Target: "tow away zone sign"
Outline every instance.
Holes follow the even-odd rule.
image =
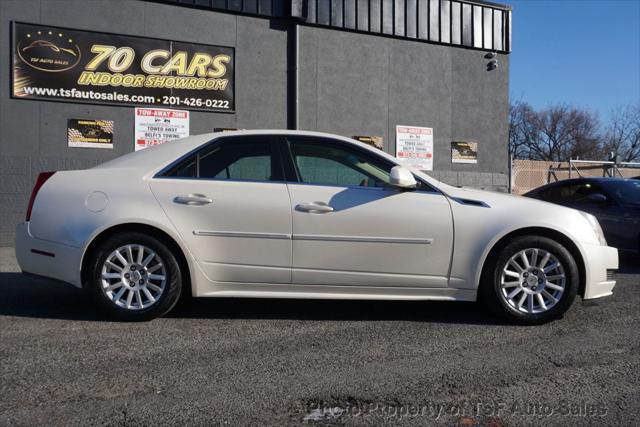
[[[433,170],[433,128],[410,126],[402,126],[398,125],[396,128],[396,158],[403,164],[419,170]]]
[[[167,109],[147,108],[135,108],[135,151],[154,145],[158,145],[173,140],[183,138],[189,136],[189,111]]]

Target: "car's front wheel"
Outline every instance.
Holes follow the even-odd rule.
[[[163,315],[173,308],[180,295],[182,279],[179,265],[175,257],[163,242],[146,234],[130,232],[113,235],[103,242],[93,251],[88,278],[85,288],[99,305],[113,317],[119,320],[130,321],[146,321]]]
[[[493,254],[484,271],[481,292],[485,301],[495,313],[513,322],[523,324],[541,324],[560,317],[567,311],[576,295],[579,284],[579,272],[575,261],[569,251],[557,241],[541,236],[521,236],[515,238]]]

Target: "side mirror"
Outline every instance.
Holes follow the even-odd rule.
[[[406,168],[402,166],[396,166],[391,169],[390,174],[390,185],[398,188],[407,189],[412,189],[417,187],[417,183],[412,173]]]
[[[598,193],[592,193],[587,196],[587,200],[591,202],[598,203],[605,203],[607,202],[607,198],[604,194]]]

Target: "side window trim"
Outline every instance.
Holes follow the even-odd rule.
[[[289,138],[285,135],[282,135],[279,139],[278,147],[279,147],[280,158],[282,162],[283,171],[284,177],[285,182],[290,183],[301,183],[297,168],[293,159],[293,155],[291,151]]]

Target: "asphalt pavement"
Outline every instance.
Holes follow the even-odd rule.
[[[578,298],[563,319],[543,326],[521,327],[502,324],[476,303],[308,301],[292,300],[223,299],[186,300],[167,317],[146,323],[113,323],[97,312],[81,291],[68,285],[20,275],[11,248],[0,248],[0,425],[284,425],[288,424],[355,425],[637,425],[640,414],[640,259],[626,258],[613,296],[594,302],[583,302]]]

